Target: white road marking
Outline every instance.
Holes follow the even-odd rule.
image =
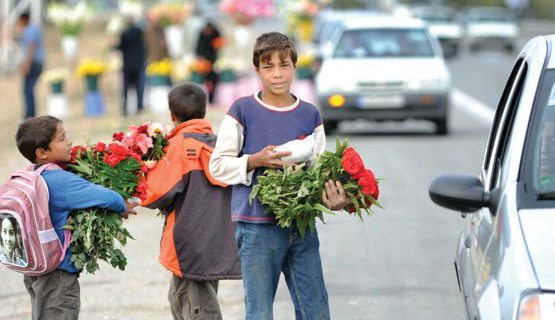
[[[484,103],[480,101],[466,93],[454,87],[451,97],[452,101],[454,107],[458,108],[474,116],[489,126],[492,124],[495,114],[495,110],[490,107]]]

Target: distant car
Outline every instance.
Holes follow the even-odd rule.
[[[486,46],[490,46],[496,44],[501,44],[507,50],[511,52],[515,50],[516,40],[519,34],[519,29],[515,15],[510,11],[506,9],[498,7],[476,7],[467,10],[462,19],[465,27],[465,38],[470,50],[474,51]]]
[[[432,120],[436,125],[436,133],[443,135],[448,133],[448,122],[449,96],[451,88],[451,80],[437,40],[428,33],[425,22],[416,19],[385,17],[375,17],[371,19],[350,19],[342,23],[341,28],[330,41],[329,50],[325,50],[321,68],[315,79],[318,102],[326,130],[334,130],[342,120],[366,119],[379,121],[392,120],[404,120],[410,118]]]
[[[446,57],[452,57],[457,55],[462,37],[462,29],[460,23],[456,19],[455,11],[450,7],[428,6],[426,7],[419,7],[412,10],[412,15],[416,18],[422,19],[428,23],[430,33],[437,37],[441,44],[444,53]]]
[[[459,238],[454,261],[456,276],[469,319],[555,319],[555,52],[555,35],[537,37],[529,41],[517,58],[497,107],[479,176],[453,175],[440,176],[431,183],[429,190],[431,199],[438,205],[460,212],[467,223]]]

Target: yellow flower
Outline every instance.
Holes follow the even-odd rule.
[[[77,74],[79,77],[92,76],[98,76],[106,72],[107,70],[107,66],[104,62],[94,59],[85,59],[80,62],[80,63],[77,69]]]
[[[172,64],[170,60],[166,58],[162,60],[153,62],[148,65],[146,70],[146,74],[150,76],[168,76],[171,74],[172,68]]]
[[[314,61],[314,56],[311,54],[302,54],[298,57],[296,66],[299,68],[303,68],[303,67],[307,68],[311,66]]]
[[[63,68],[54,68],[56,69],[51,69],[45,72],[44,76],[44,80],[49,83],[53,83],[62,82],[66,80],[69,76],[69,73],[67,69]]]

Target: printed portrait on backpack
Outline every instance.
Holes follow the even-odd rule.
[[[13,216],[5,213],[4,214],[0,213],[0,260],[6,263],[10,263],[22,266],[27,265],[27,258],[24,251],[21,230],[17,221]]]

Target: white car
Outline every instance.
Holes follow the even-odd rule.
[[[378,121],[393,120],[403,120],[411,118],[430,120],[436,124],[436,133],[443,135],[448,133],[448,122],[449,96],[451,88],[451,78],[444,61],[439,43],[428,31],[425,22],[417,19],[385,17],[375,17],[371,19],[352,19],[343,22],[341,29],[330,42],[329,48],[325,50],[321,68],[315,80],[318,102],[326,130],[334,130],[340,120],[366,119]]]
[[[470,50],[474,51],[485,45],[499,43],[507,50],[511,52],[515,49],[516,44],[516,40],[519,34],[519,28],[515,16],[507,9],[496,7],[476,7],[466,11],[463,17],[463,22],[465,26],[465,38]]]
[[[555,35],[536,37],[529,41],[518,56],[508,78],[498,104],[485,150],[482,166],[477,168],[478,175],[443,175],[434,179],[429,188],[430,197],[436,204],[455,211],[465,219],[465,226],[462,230],[455,251],[453,280],[457,280],[468,319],[555,320],[555,121]]]
[[[421,19],[427,22],[430,33],[435,36],[440,42],[444,53],[446,57],[450,57],[455,56],[458,52],[463,33],[462,28],[458,21],[455,18],[455,11],[448,7],[439,7],[432,6],[428,7],[420,7],[413,9],[412,14],[415,18]]]

